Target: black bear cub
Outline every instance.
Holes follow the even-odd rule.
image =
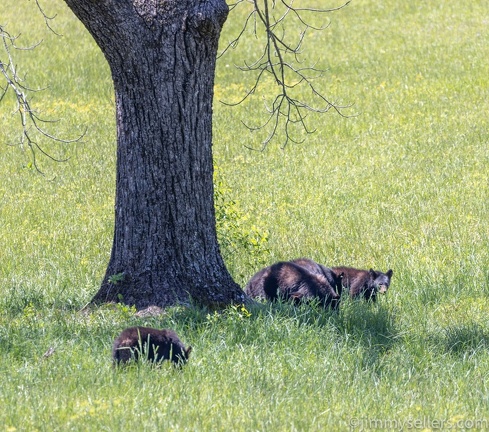
[[[155,363],[165,360],[169,360],[176,364],[182,364],[186,363],[189,357],[192,347],[186,348],[173,330],[167,329],[160,330],[147,327],[133,327],[123,330],[114,342],[112,352],[114,364],[125,363],[133,359],[136,361],[141,357]]]
[[[332,267],[332,269],[337,275],[342,274],[343,276],[343,286],[348,289],[351,297],[356,298],[362,297],[375,303],[378,293],[386,293],[390,285],[391,279],[393,274],[393,270],[389,270],[385,273],[371,269],[367,271],[348,267]]]
[[[313,273],[302,267],[292,262],[279,262],[271,266],[263,282],[263,288],[266,298],[272,300],[279,298],[296,302],[303,300],[317,299],[322,303],[324,307],[338,308],[340,299],[340,295],[335,291],[336,282],[333,277],[329,280],[325,275],[321,274]]]

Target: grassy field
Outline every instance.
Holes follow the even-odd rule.
[[[27,73],[30,86],[49,87],[32,100],[47,118],[60,119],[51,130],[67,139],[87,130],[83,143],[62,146],[44,141],[45,149],[58,157],[70,157],[67,163],[52,163],[44,157],[38,161],[45,177],[36,172],[28,150],[16,146],[19,130],[10,98],[0,105],[0,340],[0,431],[164,430],[296,431],[401,429],[438,430],[489,429],[489,173],[489,4],[485,1],[410,2],[355,0],[347,7],[328,16],[332,24],[323,32],[311,33],[305,48],[309,59],[328,70],[316,84],[327,97],[349,107],[343,114],[310,115],[317,132],[301,144],[282,148],[280,139],[260,152],[260,133],[251,134],[240,123],[258,124],[263,116],[262,96],[233,109],[218,102],[239,100],[253,80],[232,67],[257,52],[252,36],[218,61],[214,114],[214,148],[223,202],[231,202],[236,223],[224,228],[224,255],[235,278],[242,286],[260,266],[305,255],[324,264],[395,270],[390,292],[375,305],[346,301],[337,315],[312,307],[293,308],[285,304],[233,307],[219,314],[195,308],[172,308],[159,317],[138,316],[131,307],[117,305],[79,312],[97,290],[110,254],[113,217],[115,138],[113,97],[108,67],[98,49],[60,0],[45,1],[46,13],[59,13],[53,25],[63,38],[50,33],[31,2],[1,1],[0,20],[14,35],[22,31],[19,46],[45,40],[36,50],[14,52],[19,68]],[[194,347],[190,363],[181,371],[165,366],[156,370],[146,365],[114,371],[110,359],[111,342],[122,328],[136,324],[175,328],[184,342]],[[231,13],[222,36],[223,45],[238,33],[245,11]],[[257,247],[246,243],[250,238],[263,240]]]

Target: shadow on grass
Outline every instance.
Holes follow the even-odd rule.
[[[137,313],[135,309],[121,304],[102,305],[74,313],[67,308],[49,309],[42,300],[25,296],[19,296],[8,305],[16,312],[11,317],[10,323],[0,335],[0,345],[4,351],[17,358],[38,358],[51,347],[56,348],[56,355],[82,343],[95,352],[101,352],[109,361],[112,342],[123,328],[139,325],[160,328],[173,328],[186,344],[202,350],[214,346],[218,346],[225,350],[235,351],[236,347],[249,346],[257,347],[280,346],[301,340],[312,340],[311,345],[328,349],[333,344],[340,343],[353,352],[358,352],[360,362],[369,368],[400,339],[393,315],[382,303],[374,304],[346,299],[341,305],[339,311],[331,311],[314,302],[298,305],[285,302],[258,302],[245,306],[236,304],[218,312],[194,305],[187,307],[174,307],[144,315]],[[39,308],[33,305],[40,301]]]
[[[339,343],[359,353],[366,368],[377,364],[377,359],[381,357],[402,340],[394,315],[391,310],[380,301],[376,304],[345,298],[338,311],[323,308],[319,303],[311,302],[306,304],[294,305],[289,302],[257,302],[249,306],[235,305],[219,312],[210,312],[195,307],[176,310],[168,318],[194,333],[201,334],[205,333],[205,337],[218,338],[228,346],[239,345],[261,346],[262,344],[281,343],[285,340],[295,340],[310,332],[318,331],[333,343]]]
[[[372,352],[375,357],[388,351],[395,344],[400,340],[400,333],[397,327],[393,313],[380,302],[376,304],[369,304],[363,301],[348,299],[342,303],[342,307],[335,321],[338,335],[347,342],[351,342],[356,345],[360,345]]]
[[[473,322],[469,323],[451,325],[443,329],[442,333],[438,337],[438,345],[441,346],[444,352],[459,356],[464,356],[471,355],[481,350],[487,350],[489,347],[489,331],[477,323]]]

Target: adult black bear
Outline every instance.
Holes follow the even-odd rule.
[[[340,296],[333,287],[326,277],[323,275],[311,272],[297,264],[290,262],[278,262],[270,267],[266,277],[264,278],[263,285],[264,292],[267,299],[274,300],[281,298],[286,300],[290,299],[296,302],[303,300],[317,299],[326,307],[337,309],[339,305]]]
[[[379,293],[386,293],[390,285],[391,279],[393,274],[393,270],[389,270],[385,273],[371,269],[367,271],[348,267],[332,267],[332,271],[338,275],[343,273],[343,286],[348,289],[351,297],[354,298],[362,297],[368,300],[376,301],[377,295]]]
[[[339,295],[341,295],[342,286],[342,274],[338,275],[329,268],[319,264],[312,260],[305,258],[300,258],[289,262],[300,266],[311,273],[312,273],[324,276],[332,287],[334,288]],[[244,290],[246,294],[253,298],[261,298],[266,299],[267,297],[264,290],[264,281],[269,277],[272,265],[262,269],[252,276],[252,277],[245,286]]]
[[[137,361],[140,357],[146,358],[150,361],[157,363],[163,360],[169,360],[176,364],[182,364],[187,362],[192,348],[190,347],[186,348],[173,330],[165,329],[161,330],[145,327],[132,327],[124,330],[121,333],[115,340],[113,346],[112,353],[115,364],[125,363],[133,359]]]

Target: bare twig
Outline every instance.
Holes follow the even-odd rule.
[[[39,152],[44,156],[54,161],[59,162],[68,160],[56,158],[44,150],[36,140],[35,137],[37,135],[59,143],[72,143],[81,141],[86,131],[74,139],[62,139],[48,132],[42,125],[56,122],[41,117],[37,111],[32,107],[31,102],[30,94],[44,90],[43,88],[31,88],[27,86],[25,78],[20,76],[15,65],[12,54],[13,50],[31,50],[36,48],[42,41],[27,47],[20,47],[16,43],[19,36],[12,36],[5,30],[4,26],[0,25],[0,38],[2,45],[2,50],[5,57],[5,61],[0,60],[0,103],[9,91],[13,92],[16,103],[16,107],[14,113],[18,115],[22,127],[19,143],[22,146],[27,146],[31,153],[33,165],[39,173],[42,173],[37,162],[37,153]],[[47,27],[54,33],[58,35],[50,25],[50,21],[55,18],[47,15],[36,0],[36,4],[44,18]]]
[[[270,105],[265,104],[268,115],[259,126],[252,126],[242,123],[251,131],[267,129],[268,133],[262,144],[262,150],[277,136],[282,125],[285,136],[282,148],[290,142],[303,142],[294,137],[294,131],[297,126],[307,134],[313,133],[316,129],[311,129],[306,122],[307,113],[325,113],[332,109],[344,117],[343,110],[348,106],[342,106],[331,101],[319,92],[312,82],[321,77],[323,72],[314,66],[301,67],[303,43],[307,32],[323,30],[329,26],[329,22],[319,26],[313,24],[309,18],[341,9],[348,4],[349,0],[340,6],[333,8],[320,8],[294,7],[294,0],[239,0],[229,7],[233,9],[242,4],[250,4],[252,7],[239,34],[223,50],[222,55],[231,48],[235,49],[239,41],[247,31],[249,26],[253,24],[252,32],[257,39],[264,33],[265,37],[264,48],[252,62],[245,61],[242,66],[237,66],[240,70],[255,74],[254,83],[241,100],[235,103],[225,103],[229,105],[239,105],[256,93],[267,77],[271,76],[278,89]],[[293,95],[299,87],[306,87],[317,105],[306,103]],[[301,27],[299,34],[292,42],[285,30],[287,24]]]
[[[59,36],[61,36],[62,35],[58,33],[50,26],[51,21],[55,19],[57,15],[49,16],[47,15],[41,6],[38,0],[35,0],[36,4],[44,19],[46,26],[48,27],[50,31]]]

